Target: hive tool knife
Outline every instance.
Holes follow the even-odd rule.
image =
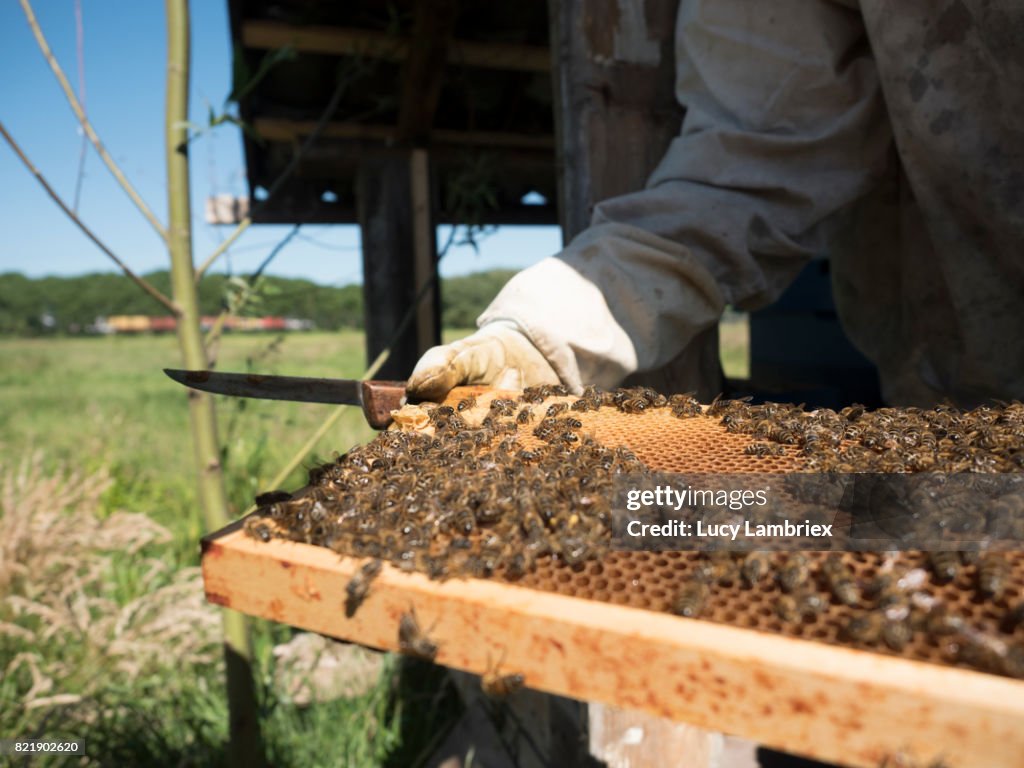
[[[216,394],[264,399],[319,403],[361,405],[368,424],[375,429],[384,429],[391,423],[391,410],[400,408],[405,402],[406,382],[372,380],[368,381],[216,372],[200,370],[163,369],[170,378],[190,388]]]

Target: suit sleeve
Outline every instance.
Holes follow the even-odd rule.
[[[892,136],[860,13],[844,4],[825,0],[781,0],[768,4],[747,0],[683,0],[676,27],[677,98],[687,110],[682,129],[642,191],[604,201],[595,208],[591,226],[562,251],[515,276],[478,320],[482,324],[499,319],[515,323],[536,345],[567,384],[576,389],[587,382],[612,387],[630,373],[658,368],[674,358],[698,333],[716,323],[726,303],[747,311],[775,300],[808,260],[825,255],[839,213],[875,186],[893,164]]]

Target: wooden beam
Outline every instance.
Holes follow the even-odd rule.
[[[276,203],[272,201],[260,209],[254,220],[254,224],[293,224],[299,222],[307,224],[324,224],[359,223],[358,211],[350,206],[319,204],[312,205],[298,202],[287,202]],[[489,212],[485,224],[518,226],[557,225],[557,212],[553,206],[521,206],[500,208]],[[437,224],[447,224],[462,223],[454,221],[442,211],[437,216]],[[230,220],[221,223],[232,223]]]
[[[555,150],[554,137],[549,135],[536,135],[486,131],[464,131],[445,129],[432,129],[429,133],[429,143],[433,145],[467,146],[493,148]],[[389,125],[336,122],[326,124],[320,136],[324,138],[371,141],[395,145],[400,142],[398,129]],[[254,130],[263,140],[275,142],[297,142],[314,130],[317,121],[303,121],[278,118],[261,117],[253,121]]]
[[[457,15],[457,7],[454,0],[417,0],[415,7],[414,34],[403,69],[397,133],[398,140],[404,142],[410,141],[423,142],[428,138],[440,96],[448,50]]]
[[[647,179],[680,129],[683,114],[674,96],[674,25],[678,0],[645,0],[640,16],[609,12],[609,3],[602,0],[551,0],[549,7],[551,28],[550,39],[558,66],[552,71],[560,185],[560,212],[566,242],[589,225],[593,206],[601,200],[643,189]]]
[[[417,278],[414,260],[415,242],[410,152],[397,152],[387,156],[369,157],[359,167],[356,183],[357,208],[362,240],[364,305],[367,360],[371,361],[386,348],[390,349],[389,359],[377,374],[378,378],[400,380],[408,378],[421,353],[416,317],[400,331],[403,319],[416,300]],[[439,332],[436,326],[431,332],[436,336]]]
[[[395,61],[402,61],[408,57],[411,44],[411,38],[363,29],[311,25],[300,26],[262,20],[249,20],[242,23],[241,37],[243,45],[250,48],[270,50],[291,46],[300,52],[334,55],[357,56]],[[488,42],[477,42],[452,40],[445,59],[449,64],[477,68],[540,72],[548,72],[551,68],[551,55],[549,49],[541,46]]]

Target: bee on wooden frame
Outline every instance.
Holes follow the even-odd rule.
[[[410,607],[410,612],[402,614],[399,624],[398,637],[399,647],[401,652],[432,663],[438,653],[438,645],[428,637],[419,624],[414,607]]]
[[[373,559],[363,565],[353,576],[346,586],[346,616],[349,618],[353,617],[368,595],[371,582],[380,574],[383,562],[379,559]]]
[[[488,668],[480,678],[481,688],[485,695],[493,699],[503,699],[523,688],[525,683],[525,676],[520,673],[501,674],[499,670],[504,653],[498,663],[491,667],[490,658],[488,654]]]
[[[257,538],[264,542],[269,542],[273,536],[272,529],[261,516],[253,515],[246,519],[243,527],[246,534],[253,538]]]

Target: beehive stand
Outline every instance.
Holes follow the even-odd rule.
[[[944,664],[938,646],[917,638],[900,657],[838,644],[843,609],[834,605],[821,615],[792,625],[779,622],[772,608],[777,586],[769,582],[754,590],[717,588],[702,620],[681,618],[664,612],[676,584],[686,579],[695,558],[692,553],[613,553],[576,571],[548,560],[515,584],[495,579],[451,579],[442,583],[385,565],[362,606],[351,618],[345,616],[346,585],[363,563],[324,548],[276,539],[266,543],[245,535],[239,522],[203,540],[203,571],[207,599],[225,607],[379,649],[398,650],[398,623],[414,606],[420,625],[439,646],[437,663],[482,675],[501,658],[501,673],[521,672],[530,688],[637,710],[752,739],[771,747],[845,765],[872,767],[896,756],[925,765],[939,758],[949,767],[1019,768],[1024,762],[1024,682]],[[800,471],[802,462],[796,454],[760,459],[742,454],[750,437],[728,433],[712,418],[677,419],[662,411],[630,416],[604,409],[579,415],[585,430],[607,445],[628,445],[652,470],[682,472]],[[983,627],[996,622],[992,606],[974,600],[962,582],[934,589]],[[1024,568],[1015,556],[1010,584],[1001,600],[1014,600],[1024,594]],[[876,554],[851,555],[848,562],[864,578],[879,564]],[[479,396],[481,408],[497,393]],[[456,390],[448,401],[459,400],[467,392]]]

